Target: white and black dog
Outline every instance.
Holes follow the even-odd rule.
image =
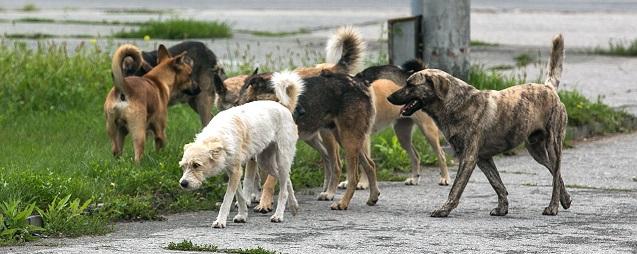
[[[302,92],[304,87],[302,79],[295,72],[287,72],[273,73],[271,84],[276,92],[277,101],[254,101],[219,112],[196,138],[193,142],[185,145],[183,157],[179,164],[183,171],[183,175],[180,180],[181,187],[190,190],[199,188],[204,180],[208,177],[216,175],[225,170],[229,177],[229,183],[218,216],[212,227],[224,228],[235,195],[238,202],[238,214],[234,218],[234,222],[246,222],[247,214],[246,194],[252,192],[256,171],[252,168],[247,168],[244,183],[245,189],[239,192],[242,172],[242,165],[251,158],[257,158],[258,166],[267,173],[278,178],[280,187],[277,209],[271,218],[271,222],[282,222],[286,203],[289,202],[291,211],[295,214],[298,209],[298,205],[289,176],[295,153],[298,136],[297,129],[290,110],[295,108],[298,97]]]

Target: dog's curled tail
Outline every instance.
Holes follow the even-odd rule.
[[[338,68],[349,74],[354,74],[359,71],[363,61],[366,45],[360,33],[356,29],[351,26],[347,26],[337,29],[335,34],[331,36],[327,42],[326,49],[327,54],[326,59],[328,63],[336,64]]]
[[[411,75],[411,74],[415,73],[424,69],[426,69],[426,65],[419,59],[413,59],[407,61],[401,65],[401,69],[407,73]]]
[[[288,108],[292,113],[297,106],[298,98],[303,92],[305,88],[303,79],[294,71],[283,71],[281,72],[276,72],[272,74],[271,84],[274,90],[276,96],[281,104]]]
[[[113,76],[113,81],[114,85],[119,91],[124,92],[124,76],[122,66],[122,62],[126,57],[130,57],[134,60],[134,64],[133,68],[136,70],[140,68],[143,60],[142,55],[140,49],[135,46],[131,44],[124,44],[119,47],[115,52],[112,58],[112,62],[111,69]]]
[[[553,44],[552,49],[547,68],[547,78],[544,84],[551,85],[556,88],[560,87],[559,86],[560,80],[563,67],[564,55],[564,40],[562,34],[557,34],[553,39]]]

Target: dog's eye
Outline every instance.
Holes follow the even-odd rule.
[[[202,166],[198,163],[194,162],[192,165],[192,167],[196,169],[197,168],[200,166]]]

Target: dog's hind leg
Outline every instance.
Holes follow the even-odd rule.
[[[275,171],[271,171],[270,174],[277,174],[280,186],[276,210],[271,217],[271,221],[276,223],[284,221],[284,213],[288,199],[289,197],[292,202],[290,206],[293,214],[296,214],[298,207],[290,178],[290,171],[295,150],[294,145],[294,141],[287,145],[282,142],[276,146],[272,145],[273,156],[272,157],[276,159],[276,164]]]
[[[339,155],[339,151],[340,147],[337,140],[337,133],[335,133],[335,130],[322,130],[320,131],[324,146],[327,150],[328,154],[328,160],[332,163],[328,165],[331,167],[325,169],[332,172],[328,182],[326,193],[327,193],[326,200],[333,200],[334,196],[336,193],[341,174],[341,163]]]
[[[153,127],[153,132],[155,136],[155,147],[157,151],[158,151],[164,147],[166,142],[165,125],[165,123],[156,123]]]
[[[420,169],[420,159],[418,153],[414,150],[412,142],[412,135],[413,119],[404,118],[397,120],[393,127],[396,136],[402,148],[406,151],[410,158],[411,168],[411,175],[405,182],[406,185],[418,185],[420,177],[421,170]]]
[[[368,189],[370,185],[370,181],[368,177],[367,173],[364,172],[364,168],[360,168],[361,172],[358,172],[360,177],[356,188],[357,190],[361,190]],[[371,154],[371,141],[367,141],[365,144],[365,148],[367,152],[367,154]],[[338,188],[343,189],[347,187],[348,182],[347,178],[346,180],[339,183]],[[364,165],[359,165],[362,166]]]
[[[443,206],[438,209],[434,210],[431,214],[432,217],[447,217],[452,210],[458,206],[460,198],[477,163],[478,145],[479,135],[473,134],[467,134],[467,137],[471,137],[471,140],[466,140],[467,143],[464,149],[458,153],[460,162],[457,175],[449,194],[448,199]]]
[[[332,204],[331,207],[332,210],[345,210],[347,209],[355,191],[357,187],[358,182],[359,164],[359,158],[360,154],[364,152],[363,149],[365,139],[351,134],[353,133],[341,133],[341,138],[340,142],[343,147],[345,151],[347,163],[347,179],[348,179],[346,192],[345,193],[338,202]]]
[[[137,120],[129,122],[129,128],[132,136],[134,148],[134,156],[135,162],[139,162],[143,155],[146,135],[145,116],[142,118],[145,120]]]
[[[559,197],[559,201],[564,209],[570,208],[572,200],[564,185],[563,180],[559,171],[561,154],[562,142],[562,138],[554,138],[552,141],[549,134],[542,132],[534,132],[529,138],[529,144],[527,145],[527,149],[534,159],[539,163],[547,168],[553,177],[553,191],[550,205],[544,210],[543,214],[548,215],[556,215],[558,209],[557,201],[553,201],[554,197]],[[560,191],[556,192],[556,187]]]
[[[246,199],[250,199],[248,201],[249,204],[256,200],[255,189],[256,184],[257,180],[257,168],[255,159],[250,159],[246,162],[245,171],[243,185],[243,193]]]
[[[288,186],[287,184],[288,192],[288,207],[294,216],[298,214],[299,207],[298,202],[295,196],[295,194],[292,183],[290,178],[288,176]]]
[[[368,146],[366,150],[361,154],[359,159],[363,169],[369,180],[370,195],[366,205],[372,206],[376,204],[380,196],[380,192],[378,187],[376,173],[376,169],[374,161],[371,159],[369,147],[370,141],[368,136],[366,142]]]
[[[206,93],[208,91],[202,91],[193,98],[190,99],[189,104],[198,114],[201,122],[204,127],[208,124],[213,117],[211,110],[214,100],[212,96]],[[214,92],[213,95],[214,97]]]
[[[495,216],[505,216],[508,212],[508,201],[507,197],[508,193],[501,179],[494,162],[492,158],[484,159],[480,158],[477,163],[477,164],[481,170],[485,175],[498,196],[498,207],[494,208],[490,213],[490,215]]]
[[[228,186],[224,196],[223,201],[218,214],[217,218],[214,222],[212,226],[215,228],[225,228],[228,215],[229,214],[233,199],[237,191],[240,186],[241,175],[242,173],[240,164],[238,165],[231,165],[227,171],[229,179]],[[245,200],[244,200],[242,205],[239,202],[239,211],[241,214],[242,206],[245,208],[247,217],[247,207],[245,207]]]
[[[446,159],[446,155],[443,150],[440,144],[440,132],[437,126],[431,117],[430,117],[423,112],[419,112],[416,114],[416,120],[415,122],[420,130],[426,138],[428,142],[431,146],[436,154],[440,171],[440,178],[438,184],[444,186],[449,185],[450,181]]]
[[[107,131],[112,143],[112,153],[114,157],[118,157],[122,155],[123,145],[124,139],[127,133],[127,130],[123,127],[119,127],[114,123],[111,122],[107,120]]]
[[[274,189],[276,185],[277,181],[278,172],[277,168],[278,168],[276,157],[276,148],[274,145],[270,145],[260,153],[257,157],[257,163],[258,167],[268,174],[266,180],[264,184],[259,203],[254,209],[255,212],[263,213],[267,213],[272,211],[272,202],[274,193]]]
[[[315,135],[315,136],[307,140],[306,139],[306,143],[319,152],[323,163],[324,169],[324,174],[323,191],[318,195],[318,200],[332,200],[335,194],[335,193],[328,193],[329,185],[332,180],[334,172],[332,170],[334,162],[330,160],[330,157],[327,150],[322,141],[323,136]]]

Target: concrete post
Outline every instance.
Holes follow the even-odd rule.
[[[470,0],[412,0],[412,8],[418,8],[418,1],[421,5],[423,41],[424,43],[423,58],[424,62],[431,68],[436,68],[447,72],[465,81],[469,78],[470,60]],[[414,14],[418,13],[417,10],[411,10]]]

